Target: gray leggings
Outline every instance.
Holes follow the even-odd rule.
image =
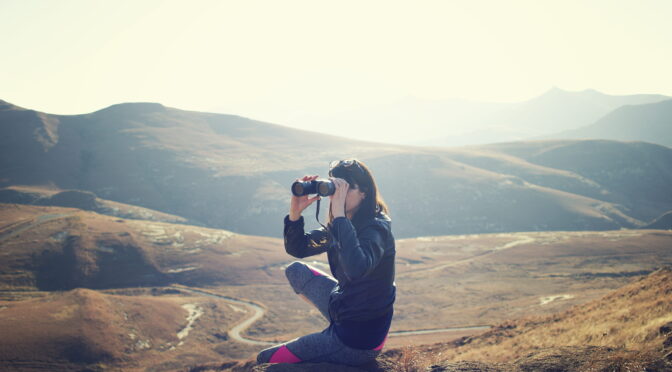
[[[343,344],[330,327],[320,332],[300,337],[290,341],[261,351],[257,357],[258,363],[271,363],[326,362],[351,365],[360,365],[375,359],[380,352],[380,347],[375,350],[364,350],[351,348]],[[320,271],[301,262],[296,261],[289,265],[285,271],[290,284],[296,293],[304,295],[323,315],[330,322],[328,310],[329,298],[331,291],[337,283],[335,279]]]

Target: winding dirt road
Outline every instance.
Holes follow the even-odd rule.
[[[225,296],[201,290],[179,286],[180,287],[175,286],[174,288],[179,290],[216,298],[229,302],[244,306],[252,311],[252,316],[239,323],[228,331],[228,335],[230,338],[242,343],[263,346],[273,345],[276,343],[256,340],[242,336],[241,333],[248,329],[252,324],[264,316],[266,312],[266,310],[260,306],[254,303],[237,299],[232,297]]]
[[[229,337],[239,342],[252,345],[267,346],[277,344],[273,342],[261,341],[248,338],[241,335],[241,333],[248,329],[251,325],[265,315],[266,309],[254,303],[197,289],[190,288],[179,286],[172,287],[179,290],[216,298],[229,302],[245,306],[252,311],[252,316],[246,319],[235,326],[228,332]],[[434,333],[455,332],[459,332],[473,330],[483,330],[492,328],[488,325],[483,325],[479,326],[459,327],[401,331],[390,332],[388,336],[393,337],[430,334]]]

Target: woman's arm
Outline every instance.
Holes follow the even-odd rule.
[[[317,230],[313,230],[307,234],[304,231],[304,220],[301,214],[305,209],[315,201],[320,199],[319,194],[310,199],[307,194],[302,196],[292,196],[290,204],[290,209],[289,213],[284,220],[284,237],[285,249],[288,254],[298,258],[302,258],[322,253],[328,250],[328,241],[327,232],[323,229]],[[305,176],[295,181],[312,181],[318,178],[318,174],[311,176]]]
[[[302,216],[297,220],[293,222],[287,214],[284,221],[284,239],[285,249],[287,253],[297,258],[302,258],[319,254],[327,251],[329,247],[328,233],[322,228],[317,230],[313,230],[308,233],[304,233],[304,220]]]
[[[355,280],[363,277],[367,275],[376,268],[384,254],[384,248],[386,231],[383,226],[376,224],[371,225],[363,229],[358,236],[356,231],[350,220],[344,217],[334,218],[333,225],[334,240],[338,243],[338,250],[341,264],[346,275],[351,280]]]

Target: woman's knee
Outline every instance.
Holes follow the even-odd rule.
[[[308,265],[298,261],[293,261],[285,270],[285,274],[290,284],[296,293],[299,294],[307,282],[313,275]]]

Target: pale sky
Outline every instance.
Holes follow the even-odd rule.
[[[302,115],[326,115],[365,106],[390,103],[410,97],[431,100],[465,99],[483,101],[514,102],[532,98],[555,86],[568,90],[594,89],[612,95],[648,93],[672,95],[672,1],[539,1],[316,1],[222,1],[89,0],[73,1],[0,0],[0,99],[25,107],[54,114],[77,114],[90,112],[121,102],[149,101],[184,109],[235,114],[286,125]]]

